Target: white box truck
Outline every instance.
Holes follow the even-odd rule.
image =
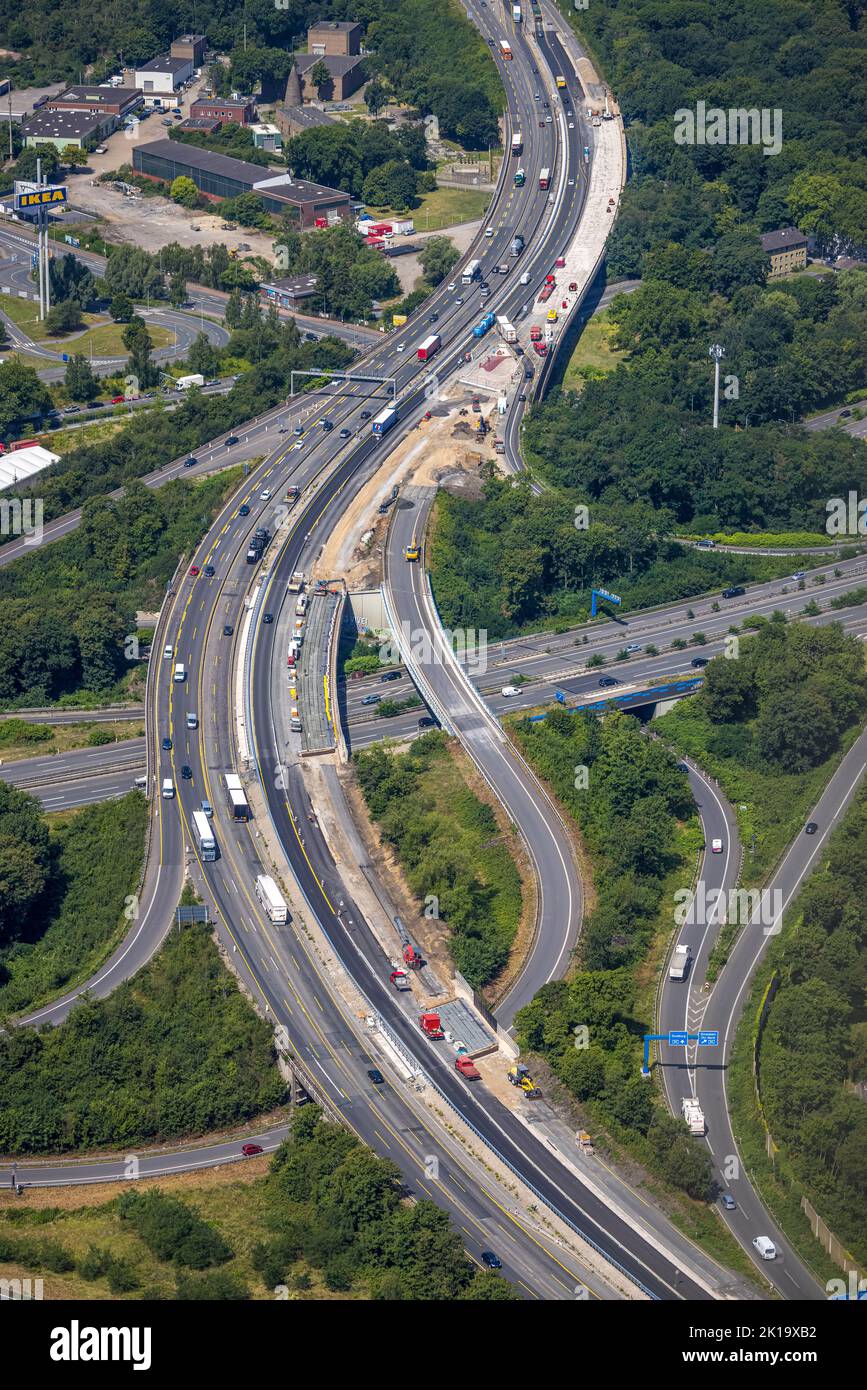
[[[256,880],[255,888],[256,894],[266,914],[271,922],[277,924],[286,924],[288,917],[288,910],[287,905],[273,878],[266,875],[259,875]]]
[[[200,373],[194,373],[180,377],[177,382],[177,390],[186,390],[193,386],[204,386],[205,382],[204,376]]]
[[[669,971],[669,978],[673,980],[684,980],[688,974],[691,957],[691,950],[688,944],[681,942],[676,946],[671,959]]]

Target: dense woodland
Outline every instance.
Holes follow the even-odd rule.
[[[687,250],[700,250],[739,226],[764,231],[793,223],[836,252],[867,244],[867,87],[862,79],[867,61],[867,28],[863,3],[840,4],[837,0],[772,0],[758,5],[754,0],[695,0],[676,6],[664,0],[619,0],[619,4],[590,4],[573,18],[592,46],[619,101],[627,124],[634,177],[627,190],[610,251],[609,273],[644,275],[643,256],[653,247],[671,240]],[[782,151],[771,157],[754,145],[677,145],[673,139],[675,111],[694,107],[700,99],[709,107],[779,109],[782,113]]]
[[[95,969],[116,937],[129,925],[125,914],[138,885],[144,849],[147,812],[144,797],[137,792],[106,803],[85,807],[50,830],[38,800],[2,781],[0,785],[0,1015],[24,1011]]]
[[[590,506],[588,527],[576,528],[574,508],[555,493],[534,494],[525,480],[515,483],[492,476],[486,480],[480,501],[439,492],[434,529],[428,550],[438,608],[448,628],[485,629],[489,638],[503,638],[518,630],[573,623],[589,618],[592,585],[612,588],[622,597],[624,611],[695,595],[732,583],[787,573],[792,561],[769,557],[700,552],[665,539],[674,524],[671,512],[642,500],[623,503],[610,488],[604,500]]]
[[[780,986],[771,1006],[760,1048],[761,1097],[771,1134],[786,1150],[798,1178],[826,1222],[860,1263],[867,1260],[867,1110],[863,1090],[867,1082],[867,1028],[863,1007],[867,970],[867,931],[864,908],[867,885],[867,793],[862,791],[833,837],[823,863],[801,892],[791,919],[771,949],[771,964],[779,972]]]
[[[589,382],[581,393],[558,392],[532,413],[524,433],[529,457],[542,473],[578,503],[619,498],[669,509],[675,522],[693,530],[754,529],[823,531],[827,498],[867,488],[867,461],[861,442],[836,431],[807,432],[796,426],[801,416],[867,386],[867,273],[858,271],[792,278],[773,286],[749,285],[722,296],[678,280],[674,265],[685,257],[677,247],[654,261],[656,277],[612,305],[616,343],[627,350],[627,360],[606,378]],[[716,340],[727,348],[722,372],[736,379],[737,398],[721,400],[721,429],[711,429],[713,374],[707,346]]]
[[[131,980],[122,984],[105,1000],[82,1000],[60,1028],[14,1028],[0,1035],[0,1151],[9,1154],[36,1154],[128,1146],[206,1133],[269,1111],[285,1099],[285,1086],[276,1067],[271,1028],[258,1018],[224,966],[205,926],[196,926],[168,936],[158,955]]]
[[[197,486],[178,479],[155,491],[133,480],[121,498],[94,497],[85,503],[80,527],[66,538],[37,549],[0,571],[0,700],[5,705],[40,705],[77,692],[108,695],[138,657],[125,640],[136,632],[136,610],[157,611],[182,553],[192,548],[210,523],[227,485],[224,479],[214,477]]]

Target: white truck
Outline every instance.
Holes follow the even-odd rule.
[[[193,386],[203,387],[205,383],[205,378],[200,372],[183,376],[179,378],[176,385],[178,390],[186,390]]]
[[[517,334],[515,329],[506,316],[497,316],[496,320],[499,333],[505,342],[510,343],[514,343],[517,339]]]
[[[304,574],[301,570],[293,572],[287,584],[287,591],[291,593],[299,593],[303,590],[304,584]]]
[[[286,924],[288,916],[288,910],[287,905],[273,878],[266,875],[259,875],[256,880],[255,888],[256,894],[266,914],[271,922],[275,924]]]
[[[699,1136],[704,1136],[706,1132],[706,1124],[703,1112],[697,1100],[693,1097],[682,1097],[682,1115],[692,1135]]]
[[[688,974],[691,957],[691,950],[688,944],[681,942],[675,948],[670,962],[669,975],[670,980],[684,980]]]
[[[514,24],[520,24],[522,21],[522,9],[520,4],[513,4],[512,9],[512,16]]]

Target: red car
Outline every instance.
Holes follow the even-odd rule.
[[[124,403],[126,398],[122,395],[117,395],[111,399],[111,403],[114,404]]]
[[[199,575],[200,571],[199,567],[195,565],[192,565],[189,570],[189,575],[192,577],[196,577]]]
[[[253,1143],[247,1143],[242,1146],[242,1154],[248,1157],[257,1155],[262,1153],[263,1149],[260,1145]]]

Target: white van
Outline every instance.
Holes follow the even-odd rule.
[[[171,799],[175,796],[175,791],[173,781],[169,778],[164,778],[162,784],[162,789],[161,794],[163,798]]]
[[[517,695],[520,693],[518,687],[514,685],[507,685],[501,688],[501,695],[504,697],[509,697]]]
[[[186,671],[184,663],[176,663],[174,669],[174,682],[184,682],[186,679]]]
[[[525,271],[520,278],[520,284],[525,285],[529,284],[530,280],[530,276],[529,272]]]
[[[776,1258],[776,1248],[773,1242],[767,1236],[757,1236],[752,1243],[758,1252],[763,1260],[772,1260]]]
[[[146,789],[148,780],[146,776],[139,776],[134,779],[133,785],[135,789]]]

